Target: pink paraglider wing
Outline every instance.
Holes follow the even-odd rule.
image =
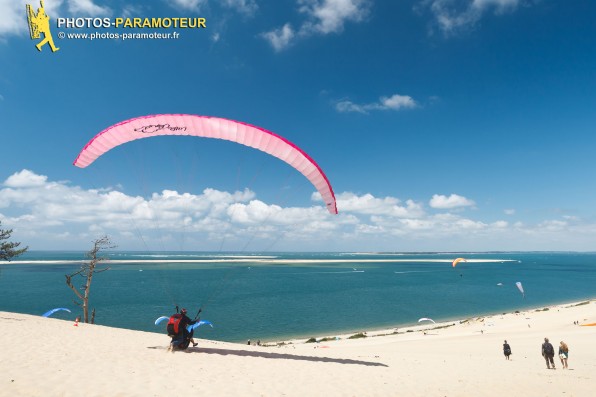
[[[312,184],[320,194],[330,213],[337,214],[336,201],[333,190],[326,176],[316,162],[307,154],[294,144],[282,137],[264,129],[244,123],[215,117],[179,114],[164,114],[160,115],[151,115],[127,120],[109,127],[98,134],[86,144],[73,163],[77,167],[84,168],[93,163],[96,159],[116,146],[135,140],[153,136],[168,135],[184,135],[227,140],[257,149],[276,157],[290,165],[304,175]]]

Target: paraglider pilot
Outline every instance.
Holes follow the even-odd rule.
[[[188,325],[193,325],[199,321],[199,315],[203,309],[200,309],[195,320],[191,320],[187,315],[187,310],[183,308],[181,311],[171,316],[167,328],[168,334],[172,339],[170,346],[170,350],[185,350],[192,341],[194,347],[198,344],[193,339],[194,330],[187,330]]]
[[[189,332],[187,329],[187,325],[192,325],[198,322],[200,320],[191,320],[187,315],[187,311],[184,307],[180,312],[182,316],[182,317],[180,321],[180,326],[178,327],[182,327],[183,337],[184,341],[188,338],[193,345],[193,347],[197,346],[198,343],[195,342],[193,338],[193,331]],[[199,315],[201,311],[202,310],[199,310]]]

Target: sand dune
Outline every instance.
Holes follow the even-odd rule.
[[[596,301],[585,304],[566,304],[522,312],[475,318],[460,322],[429,324],[395,330],[368,332],[366,338],[348,339],[348,335],[337,335],[338,340],[314,343],[297,340],[258,346],[199,340],[199,345],[184,352],[167,353],[169,339],[166,335],[84,324],[73,326],[74,322],[0,311],[0,323],[2,331],[0,368],[1,378],[0,396],[145,396],[197,395],[232,396],[499,396],[592,396],[596,383],[596,327],[583,327],[573,323],[596,323]],[[563,370],[556,356],[557,370],[547,370],[539,349],[544,337],[549,337],[556,349],[563,339],[570,347],[569,369]],[[503,339],[509,340],[513,352],[511,361],[506,361],[502,353]]]

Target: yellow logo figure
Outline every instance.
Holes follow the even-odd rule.
[[[60,50],[55,45],[50,31],[49,16],[45,12],[43,0],[39,0],[41,6],[36,13],[34,12],[32,6],[28,4],[26,6],[30,35],[32,40],[40,38],[40,33],[43,33],[44,39],[36,45],[38,52],[42,50],[42,46],[48,42],[53,53],[54,52]]]

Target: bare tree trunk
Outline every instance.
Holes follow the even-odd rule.
[[[72,277],[81,273],[82,271],[81,269],[80,271],[71,275],[65,275],[66,279],[66,283],[81,301],[85,301],[82,295],[72,283]],[[75,301],[74,301],[77,305],[81,305],[81,304]]]
[[[70,275],[65,275],[66,279],[66,283],[80,300],[81,302],[74,301],[75,303],[83,308],[83,319],[85,323],[89,323],[89,306],[90,288],[93,276],[96,272],[102,272],[107,270],[110,268],[105,268],[100,270],[96,270],[96,265],[108,258],[96,256],[103,249],[115,248],[111,244],[109,237],[105,236],[96,240],[95,239],[93,249],[86,254],[91,258],[88,264],[83,265],[80,270]],[[72,281],[72,277],[78,275],[87,278],[84,287],[84,292],[82,293],[75,287]],[[93,309],[91,315],[91,323],[94,323],[95,315],[95,309]]]
[[[89,304],[90,286],[92,281],[96,263],[95,253],[93,259],[90,261],[88,271],[87,278],[85,286],[83,302],[83,309],[84,319],[85,323],[89,323]],[[94,250],[91,252],[95,252],[95,249]]]

